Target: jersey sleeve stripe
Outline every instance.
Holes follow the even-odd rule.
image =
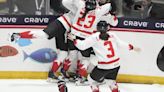
[[[63,15],[62,17],[65,21],[70,28],[71,26],[71,25]]]

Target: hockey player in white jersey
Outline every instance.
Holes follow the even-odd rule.
[[[75,36],[79,39],[84,39],[91,35],[91,34],[95,32],[97,21],[99,21],[100,17],[109,12],[111,8],[111,4],[109,3],[105,4],[101,6],[99,6],[97,1],[95,0],[85,0],[87,1],[81,0],[69,0],[72,5],[75,5],[77,7],[77,11],[75,16],[72,22],[71,31],[72,34],[77,35]],[[87,67],[89,63],[89,60],[90,54],[92,50],[92,48],[90,48],[84,51],[80,51],[83,57],[82,58],[81,63],[79,63],[79,67],[80,66],[78,70],[78,73],[82,79],[86,77],[87,75]],[[70,52],[71,53],[77,53],[76,48],[73,44],[73,43],[74,42],[68,41]],[[68,54],[71,56],[73,56],[74,55]]]
[[[49,77],[48,81],[54,81],[51,79],[58,79],[58,77],[56,73],[57,72],[59,68],[62,64],[63,63],[63,68],[61,70],[62,74],[66,77],[67,77],[66,73],[64,72],[68,70],[69,65],[70,61],[67,59],[66,59],[68,52],[68,47],[66,41],[67,40],[65,36],[66,33],[70,31],[71,24],[72,24],[71,22],[74,17],[74,13],[76,12],[76,8],[73,6],[69,6],[70,7],[65,7],[71,11],[67,13],[66,13],[63,15],[59,17],[54,21],[49,24],[48,25],[43,31],[28,31],[17,33],[13,33],[11,36],[10,40],[13,41],[17,40],[17,38],[25,38],[30,39],[37,38],[52,39],[54,36],[56,40],[56,45],[57,49],[61,50],[58,53],[57,59],[53,61],[53,64],[51,69],[48,74],[48,79]],[[68,6],[67,4],[68,4],[67,0],[63,0],[62,3],[66,6]],[[64,63],[62,62],[64,61]]]
[[[91,86],[92,92],[100,92],[99,87],[100,86],[95,83],[98,82],[103,82],[105,79],[106,83],[111,90],[113,92],[119,92],[117,82],[116,84],[116,79],[120,66],[119,60],[120,60],[119,54],[118,51],[120,48],[125,49],[133,50],[136,51],[140,51],[140,48],[134,46],[125,42],[124,42],[118,38],[115,34],[110,32],[109,30],[107,33],[107,31],[109,28],[109,26],[107,22],[105,21],[100,21],[97,25],[97,33],[93,34],[89,37],[84,40],[75,39],[75,36],[71,34],[68,35],[68,38],[74,41],[75,46],[81,50],[84,50],[89,48],[92,47],[98,60],[96,67],[94,68],[88,77],[88,80]]]

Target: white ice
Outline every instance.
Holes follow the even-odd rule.
[[[8,79],[4,80],[4,79],[2,80],[1,78],[0,83],[0,92],[59,92],[57,86],[57,84],[55,83],[49,83],[45,81],[47,80],[29,80],[21,79],[17,80],[19,79],[14,80]],[[117,84],[119,85],[120,92],[164,92],[164,85],[154,84],[150,85],[152,84],[138,84],[122,83]],[[66,84],[68,87],[68,92],[91,92],[91,90],[89,86],[75,86],[75,84],[73,83],[68,83]],[[100,87],[100,91],[103,92],[111,92],[106,85],[101,85]]]

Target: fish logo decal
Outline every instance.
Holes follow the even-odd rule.
[[[53,49],[49,48],[42,48],[44,49],[40,49],[34,52],[29,55],[28,54],[24,52],[24,59],[25,61],[28,57],[35,61],[42,63],[48,63],[52,62],[57,58],[57,54]]]
[[[0,57],[3,57],[14,56],[18,54],[18,50],[17,49],[13,47],[8,45],[3,45],[5,46],[0,46]]]

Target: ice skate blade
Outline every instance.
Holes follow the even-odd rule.
[[[69,82],[69,79],[66,78],[62,76],[58,76],[58,79],[62,81]]]

